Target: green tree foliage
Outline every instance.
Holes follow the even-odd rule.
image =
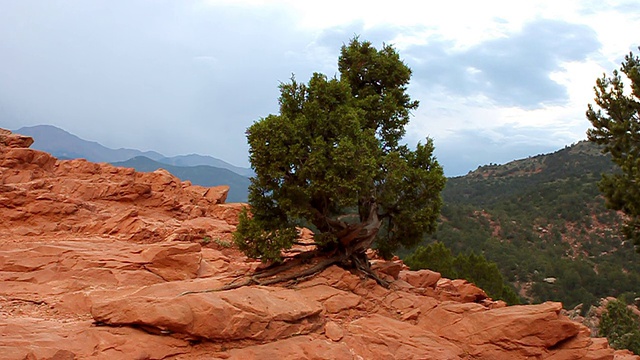
[[[603,151],[610,154],[614,163],[618,165],[620,171],[610,174],[603,175],[599,187],[607,199],[607,206],[616,210],[622,210],[628,217],[623,230],[626,237],[633,240],[636,245],[640,245],[640,100],[640,58],[630,53],[625,59],[620,70],[630,81],[631,94],[627,95],[621,74],[614,69],[612,78],[605,75],[596,81],[595,89],[597,110],[589,103],[586,115],[594,127],[587,132],[588,139],[603,146]]]
[[[606,310],[602,315],[599,326],[599,335],[607,338],[611,346],[616,349],[628,349],[636,354],[640,355],[640,320],[626,304],[620,300],[615,300],[607,303]]]
[[[439,272],[443,277],[452,278],[460,278],[468,280],[484,290],[491,298],[504,300],[510,304],[520,304],[520,299],[514,290],[504,279],[495,263],[488,261],[483,255],[477,255],[472,252],[469,254],[460,254],[454,258],[451,251],[442,242],[435,242],[425,246],[419,246],[414,253],[404,259],[405,263],[413,270],[428,269]]]
[[[321,251],[341,254],[345,259],[354,256],[362,258],[367,248],[376,247],[383,256],[389,256],[399,245],[411,247],[421,241],[424,233],[434,231],[442,202],[440,193],[445,183],[442,169],[433,155],[434,146],[431,139],[411,150],[405,145],[399,145],[411,113],[419,105],[405,92],[412,73],[392,46],[384,45],[379,51],[368,42],[355,38],[342,47],[338,63],[341,78],[330,78],[316,72],[306,85],[294,80],[280,86],[280,112],[261,119],[248,128],[247,135],[250,151],[250,161],[256,175],[251,181],[248,201],[251,207],[251,216],[243,214],[234,237],[236,243],[249,257],[279,261],[281,250],[290,248],[296,241],[296,225],[312,227]]]
[[[435,242],[425,246],[418,246],[415,251],[404,259],[405,264],[409,266],[413,270],[428,269],[439,272],[443,277],[450,278],[457,278],[458,275],[454,268],[454,257],[450,249],[448,249],[442,242]]]

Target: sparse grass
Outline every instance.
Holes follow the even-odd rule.
[[[199,242],[203,245],[207,245],[211,243],[213,243],[220,247],[225,248],[230,248],[234,245],[231,241],[227,241],[222,239],[218,237],[214,239],[213,240],[210,236],[206,236]]]
[[[229,248],[233,246],[233,243],[230,241],[223,240],[219,238],[217,238],[213,240],[214,243],[223,248]]]

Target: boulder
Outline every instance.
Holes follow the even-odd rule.
[[[490,359],[506,358],[507,353],[510,359],[544,358],[552,355],[558,358],[577,356],[580,350],[592,345],[587,332],[582,331],[587,328],[560,315],[562,304],[550,302],[537,305],[513,306],[488,310],[479,304],[467,303],[444,302],[432,309],[424,312],[419,317],[417,324],[420,328],[434,333],[458,345],[475,358]],[[567,345],[576,341],[583,341],[581,349]],[[612,351],[608,348],[608,354],[612,356]]]
[[[487,294],[481,289],[466,280],[460,279],[450,280],[452,279],[441,278],[436,282],[435,292],[440,300],[448,300],[460,302],[480,302],[488,298]]]
[[[157,330],[158,333],[178,333],[194,339],[206,339],[214,341],[234,341],[246,339],[257,340],[276,340],[294,335],[307,334],[320,328],[325,324],[320,314],[323,309],[320,303],[307,300],[292,290],[256,287],[244,287],[234,290],[170,296],[166,297],[134,295],[129,294],[122,296],[101,293],[99,297],[93,298],[91,312],[94,319],[101,323],[119,326],[128,325]]]
[[[8,130],[0,128],[0,147],[17,148],[28,148],[32,145],[34,141],[32,137],[22,135],[18,134],[15,134]]]
[[[341,340],[344,336],[344,332],[342,328],[335,322],[334,321],[330,321],[325,324],[324,331],[327,338],[335,342],[337,342]]]
[[[426,269],[415,271],[401,271],[398,278],[404,281],[417,288],[435,288],[436,285],[441,278],[441,274],[437,272]]]
[[[402,262],[398,261],[386,261],[376,260],[372,262],[371,269],[376,272],[390,276],[392,280],[397,280],[399,274],[402,269],[403,271],[403,266]]]
[[[151,247],[142,251],[141,256],[145,263],[144,268],[159,276],[166,281],[171,281],[197,278],[202,257],[200,244],[196,243],[179,244],[169,243]]]

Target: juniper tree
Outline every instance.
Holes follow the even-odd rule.
[[[586,116],[594,127],[587,131],[588,139],[603,146],[603,152],[610,154],[614,163],[618,165],[620,170],[612,174],[604,174],[598,186],[607,200],[607,206],[615,210],[622,210],[628,217],[622,230],[627,238],[634,240],[636,245],[640,245],[640,91],[640,59],[631,53],[625,57],[620,70],[630,81],[631,94],[627,95],[621,74],[615,69],[612,77],[603,77],[597,80],[594,88],[596,96],[595,101],[598,109],[589,104]]]
[[[280,85],[279,114],[265,116],[246,129],[251,165],[256,174],[251,180],[248,200],[251,213],[242,213],[234,238],[236,243],[248,256],[265,260],[281,261],[281,251],[292,247],[297,238],[297,227],[304,226],[312,228],[319,253],[331,254],[345,263],[366,264],[366,250],[375,246],[383,256],[389,256],[399,246],[413,246],[422,240],[423,233],[434,231],[442,202],[440,195],[445,183],[442,169],[433,155],[434,147],[432,140],[428,138],[413,149],[401,143],[411,112],[419,106],[406,92],[412,72],[391,45],[385,45],[379,50],[366,41],[361,41],[356,37],[342,47],[338,61],[339,77],[330,77],[316,72],[305,85],[294,78]]]

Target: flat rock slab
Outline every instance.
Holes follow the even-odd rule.
[[[350,323],[347,328],[348,333],[342,341],[346,342],[354,352],[364,359],[401,359],[442,360],[467,359],[464,350],[455,344],[446,340],[431,332],[421,329],[417,326],[377,314],[361,318]]]
[[[169,337],[161,337],[149,334],[141,330],[128,327],[101,327],[93,326],[90,321],[64,323],[59,321],[33,318],[7,318],[0,320],[0,358],[5,359],[101,359],[109,360],[120,359],[161,359],[182,354],[189,352],[189,342]]]
[[[324,360],[328,359],[343,360],[357,360],[363,358],[354,353],[345,342],[338,343],[320,339],[315,339],[311,336],[306,336],[298,336],[278,341],[265,344],[249,346],[244,348],[234,349],[230,350],[224,358],[248,360],[299,360],[303,359],[308,360]]]
[[[99,297],[92,297],[91,314],[96,321],[111,325],[135,325],[165,333],[179,333],[193,338],[219,341],[252,340],[271,340],[285,338],[290,336],[310,333],[324,325],[324,320],[320,315],[324,308],[319,302],[307,300],[294,290],[262,287],[244,287],[232,290],[215,292],[168,296],[155,296],[151,294],[139,296],[129,294],[120,296],[115,291],[112,297],[102,291]]]

